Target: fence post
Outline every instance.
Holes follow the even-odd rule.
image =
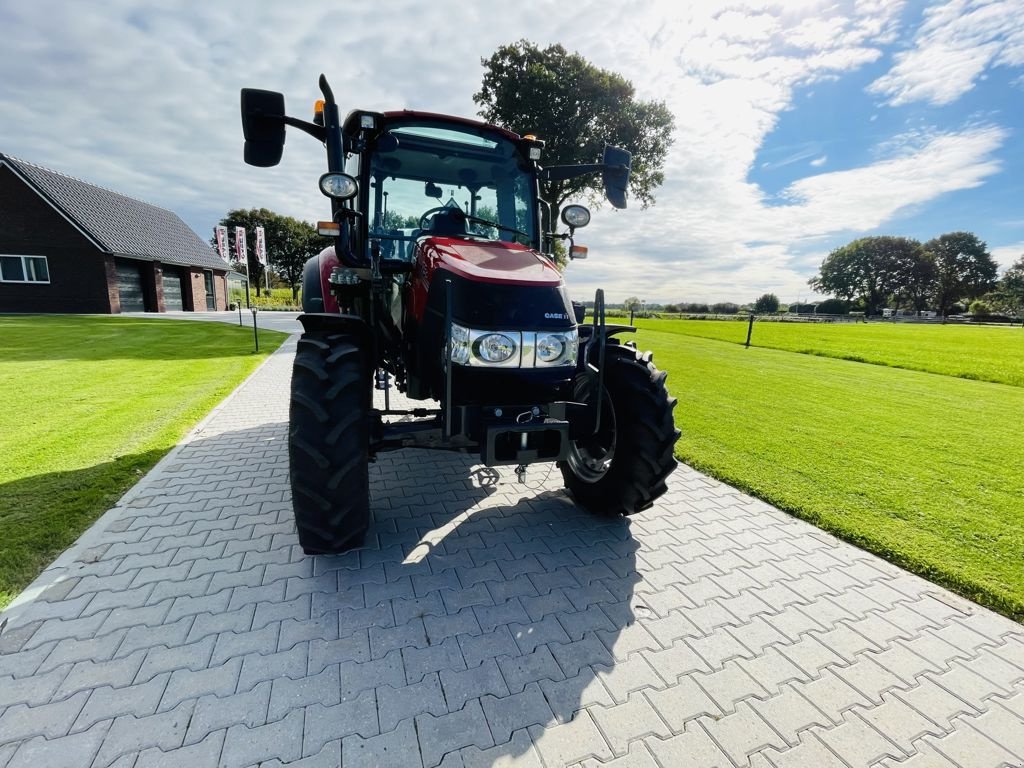
[[[632,327],[634,324],[634,307],[630,307],[630,326]]]
[[[753,325],[755,317],[754,313],[751,313],[749,317],[748,328],[745,346],[747,348],[749,348],[751,339]]]

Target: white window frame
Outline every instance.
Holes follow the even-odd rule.
[[[43,259],[46,265],[47,280],[13,280],[4,278],[0,272],[0,283],[45,285],[51,283],[48,259],[45,255],[39,255],[27,254],[29,255],[0,253],[0,256],[7,258],[20,258],[22,265],[22,274],[27,276],[29,272],[27,265],[26,259]]]

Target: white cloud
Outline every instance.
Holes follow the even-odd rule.
[[[0,103],[2,150],[177,210],[203,237],[230,207],[264,206],[311,221],[327,210],[315,183],[323,168],[323,148],[299,132],[290,132],[281,166],[264,170],[243,165],[237,89],[250,86],[283,91],[292,115],[310,116],[318,74],[325,70],[344,109],[417,109],[471,116],[482,72],[479,60],[502,44],[527,36],[540,44],[557,42],[634,81],[642,98],[664,99],[676,117],[676,134],[655,208],[599,212],[580,238],[591,247],[591,260],[570,266],[568,276],[575,293],[586,295],[603,284],[613,300],[634,294],[656,299],[744,300],[769,290],[794,299],[823,257],[827,238],[870,229],[948,192],[976,186],[1000,167],[995,155],[1007,134],[997,127],[976,126],[896,141],[868,166],[819,173],[825,158],[820,144],[793,153],[816,169],[773,199],[749,179],[760,150],[785,111],[793,108],[794,89],[814,83],[818,89],[882,56],[882,46],[893,41],[903,3],[877,0],[873,3],[759,0],[685,4],[658,0],[605,4],[581,17],[575,5],[544,0],[507,4],[389,2],[386,14],[376,5],[327,5],[301,0],[280,7],[272,4],[187,2],[171,11],[155,11],[130,0],[102,0],[101,7],[41,0],[0,10],[5,39],[0,55]]]
[[[991,247],[990,252],[1000,267],[1001,272],[1009,267],[1019,259],[1024,257],[1024,240],[1015,243],[1001,246]]]
[[[821,167],[826,163],[828,158],[827,155],[823,155],[810,161],[810,165],[814,167]]]
[[[950,0],[928,8],[910,49],[897,54],[893,68],[870,85],[868,91],[883,96],[892,107],[921,100],[934,105],[949,104],[973,88],[975,83],[990,66],[1024,66],[1024,0]]]

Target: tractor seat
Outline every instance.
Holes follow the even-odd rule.
[[[467,227],[467,221],[465,213],[460,208],[451,208],[439,212],[433,215],[429,232],[436,235],[452,237],[468,234]]]

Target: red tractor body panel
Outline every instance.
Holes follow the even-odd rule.
[[[561,274],[548,259],[526,246],[510,242],[470,241],[446,237],[426,237],[416,245],[416,267],[412,286],[410,311],[417,321],[422,321],[426,309],[430,285],[436,270],[443,269],[473,282],[531,287],[557,287],[564,284]]]

